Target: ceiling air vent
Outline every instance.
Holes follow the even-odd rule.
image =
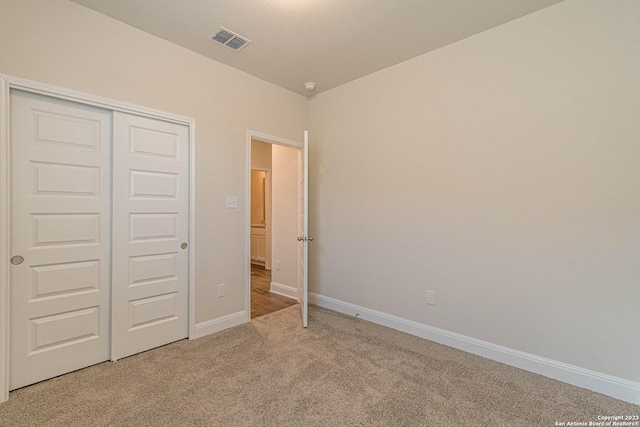
[[[213,41],[222,44],[227,47],[235,51],[238,51],[247,46],[251,41],[246,38],[239,35],[223,27],[220,27],[209,36],[208,38]]]

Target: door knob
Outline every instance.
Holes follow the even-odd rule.
[[[184,241],[181,245],[182,250],[183,249],[186,249],[188,246],[189,245],[185,242]]]
[[[23,263],[24,259],[22,256],[18,255],[14,256],[10,259],[11,264],[15,265],[19,265]]]
[[[309,237],[308,239],[310,242],[314,240],[314,237],[310,236]]]
[[[297,237],[297,241],[302,241],[305,239],[303,237],[299,236]]]

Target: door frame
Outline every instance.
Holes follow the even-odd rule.
[[[251,321],[251,245],[250,239],[251,237],[251,151],[252,138],[263,142],[283,146],[299,150],[304,146],[302,142],[287,139],[251,130],[247,130],[246,138],[247,142],[246,144],[245,187],[245,232],[246,234],[245,241],[245,314],[247,323]]]
[[[9,394],[10,315],[10,274],[9,270],[10,242],[10,121],[10,91],[14,89],[78,103],[165,121],[187,126],[189,130],[189,241],[188,254],[189,258],[188,275],[188,307],[189,311],[188,322],[189,338],[195,334],[195,255],[196,217],[195,213],[196,201],[196,123],[194,119],[104,97],[25,79],[0,73],[0,273],[0,335],[0,403],[8,400]]]

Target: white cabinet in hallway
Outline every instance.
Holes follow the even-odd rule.
[[[265,266],[267,258],[266,227],[251,227],[251,263]]]

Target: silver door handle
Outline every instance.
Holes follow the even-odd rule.
[[[311,242],[314,240],[314,237],[311,236],[307,239]]]
[[[299,236],[297,237],[297,241],[302,241],[305,239],[303,237]]]
[[[25,258],[19,255],[15,255],[17,256],[13,256],[10,260],[11,264],[15,265],[19,265],[23,263],[24,259]]]

